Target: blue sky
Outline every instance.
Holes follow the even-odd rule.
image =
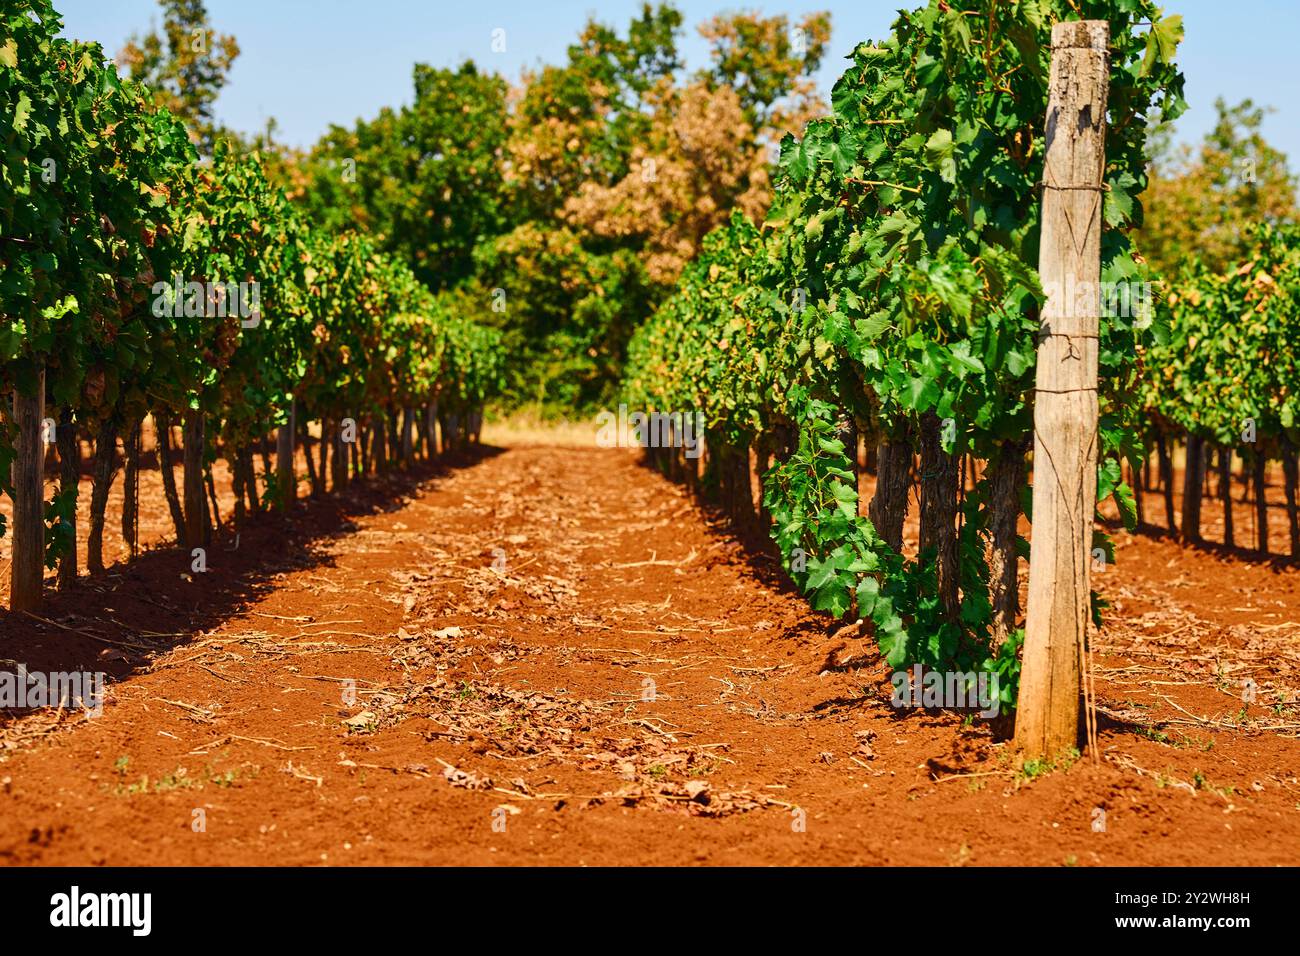
[[[453,66],[468,58],[513,80],[521,67],[560,61],[590,14],[622,29],[640,6],[635,0],[533,0],[527,3],[484,0],[206,0],[216,29],[236,35],[243,50],[217,106],[220,120],[245,132],[260,128],[271,115],[278,120],[282,141],[307,146],[333,123],[345,123],[409,101],[412,63]],[[1300,82],[1295,45],[1300,33],[1300,3],[1295,0],[1166,0],[1165,12],[1183,14],[1188,34],[1179,52],[1191,108],[1178,126],[1181,138],[1198,139],[1213,121],[1213,100],[1219,95],[1232,102],[1248,97],[1277,108],[1264,129],[1267,138],[1291,157],[1293,169],[1300,166]],[[830,9],[833,26],[831,50],[818,79],[826,93],[842,69],[842,60],[859,40],[884,37],[897,7],[918,5],[908,0],[825,0],[821,3],[708,0],[678,0],[688,27],[680,46],[689,67],[703,64],[707,52],[694,27],[719,11],[740,8],[795,15],[811,10]],[[112,56],[129,35],[161,20],[157,0],[55,0],[71,37],[99,41]],[[506,30],[506,52],[492,52],[492,30]]]

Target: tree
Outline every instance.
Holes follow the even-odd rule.
[[[504,190],[501,163],[506,136],[506,82],[494,75],[481,73],[471,61],[452,71],[417,64],[413,70],[414,103],[399,110],[386,108],[372,120],[360,120],[354,128],[332,127],[305,162],[306,188],[295,190],[316,220],[332,231],[359,227],[369,232],[380,249],[402,257],[421,280],[435,289],[447,288],[471,274],[473,247],[483,237],[498,234],[504,227]]]
[[[621,370],[627,339],[699,249],[702,238],[737,210],[760,220],[769,202],[771,170],[778,136],[816,108],[811,75],[822,59],[829,33],[829,15],[809,14],[794,28],[786,18],[743,14],[717,18],[700,29],[713,48],[712,67],[687,76],[676,49],[683,15],[671,5],[644,3],[624,31],[591,19],[568,50],[566,62],[525,73],[518,89],[468,63],[453,71],[416,65],[414,102],[347,127],[334,126],[305,158],[279,150],[271,174],[330,232],[359,228],[382,251],[401,257],[434,290],[453,292],[461,306],[506,329],[511,338],[508,373],[512,400],[588,404],[608,395]],[[490,311],[493,290],[507,294],[508,313]],[[570,365],[553,360],[566,348],[576,357]],[[562,293],[554,309],[550,292]]]
[[[569,47],[567,64],[525,73],[511,118],[507,174],[513,186],[512,203],[521,218],[543,218],[560,215],[566,199],[587,182],[608,186],[627,175],[633,153],[651,129],[647,100],[665,81],[670,81],[682,68],[675,45],[683,16],[672,6],[643,4],[641,13],[629,26],[626,39],[610,27],[590,20],[575,44]]]
[[[1189,260],[1197,259],[1215,273],[1221,273],[1245,255],[1257,224],[1277,225],[1297,221],[1296,180],[1288,168],[1287,157],[1264,141],[1260,128],[1267,111],[1248,100],[1230,108],[1221,98],[1214,103],[1219,118],[1198,149],[1174,147],[1169,127],[1161,127],[1151,166],[1149,187],[1143,198],[1145,218],[1135,237],[1139,249],[1158,273],[1172,279]]]
[[[831,18],[828,12],[808,13],[798,24],[791,24],[785,16],[765,17],[752,13],[720,15],[700,26],[699,32],[710,44],[713,63],[702,75],[713,87],[729,87],[736,92],[746,119],[761,134],[773,129],[777,139],[785,132],[798,133],[821,109],[812,76],[820,65],[830,38]]]
[[[651,293],[636,255],[627,249],[599,255],[584,248],[579,235],[569,229],[532,221],[481,245],[475,254],[478,279],[460,288],[452,311],[502,328],[508,361],[506,398],[511,401],[583,409],[610,400],[621,374],[627,343],[640,319],[650,311]]]
[[[698,82],[685,88],[662,85],[646,139],[632,148],[630,173],[611,186],[588,180],[564,206],[566,221],[592,235],[638,248],[651,280],[669,287],[698,251],[702,238],[737,209],[751,218],[761,219],[770,199],[767,155],[745,118],[739,96],[731,89]]]
[[[240,51],[235,36],[217,33],[210,24],[204,0],[160,0],[164,13],[163,31],[132,36],[118,55],[118,64],[126,68],[131,79],[146,85],[154,92],[156,105],[167,109],[186,122],[193,140],[203,155],[211,156],[219,132],[214,113],[214,104]]]
[[[593,177],[578,187],[562,208],[567,223],[602,239],[638,249],[652,281],[671,287],[688,261],[696,256],[705,235],[728,220],[734,209],[761,221],[770,199],[770,166],[773,145],[789,127],[799,128],[819,109],[810,73],[819,65],[830,33],[829,13],[809,14],[793,29],[784,16],[764,18],[754,14],[722,15],[701,26],[700,33],[711,42],[713,65],[683,85],[666,76],[641,95],[651,117],[642,135],[631,147],[626,175],[610,184]]]

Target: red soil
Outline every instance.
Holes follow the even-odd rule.
[[[1097,578],[1112,606],[1094,661],[1102,725],[1098,753],[1032,778],[1016,771],[1007,745],[956,715],[891,708],[887,672],[866,642],[847,641],[861,665],[826,670],[828,655],[845,642],[781,582],[772,558],[746,550],[679,490],[624,451],[533,447],[483,451],[452,470],[429,465],[259,523],[209,552],[207,574],[191,575],[189,554],[162,546],[50,600],[41,621],[8,614],[0,623],[0,656],[33,669],[103,669],[117,678],[101,718],[38,711],[0,724],[0,862],[12,864],[1159,864],[1264,865],[1300,863],[1300,578],[1293,567],[1186,549],[1169,540],[1119,534],[1116,565]],[[143,489],[145,540],[161,541],[170,530],[153,470]],[[1243,679],[1256,681],[1256,702],[1242,704]]]

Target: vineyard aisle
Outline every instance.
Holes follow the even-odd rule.
[[[48,622],[5,623],[5,658],[107,669],[117,675],[102,717],[34,715],[0,726],[0,864],[1041,864],[1295,864],[1300,838],[1300,713],[1261,704],[1248,708],[1249,733],[1229,726],[1241,719],[1240,677],[1296,695],[1295,623],[1300,617],[1295,574],[1181,551],[1172,543],[1120,535],[1119,566],[1098,582],[1114,605],[1097,662],[1103,760],[1025,779],[980,724],[890,707],[888,676],[869,640],[837,639],[778,578],[774,561],[747,552],[679,491],[624,450],[528,446],[483,450],[474,460],[312,505],[288,529],[269,521],[211,552],[209,572],[186,579],[188,555],[159,550],[118,569],[107,588],[49,602]]]

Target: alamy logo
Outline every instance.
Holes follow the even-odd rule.
[[[683,448],[686,458],[697,459],[702,452],[701,439],[705,428],[702,412],[628,412],[627,404],[620,404],[617,413],[607,410],[599,412],[596,420],[600,427],[597,434],[597,446],[604,447]]]
[[[22,664],[18,664],[15,672],[0,672],[0,709],[71,708],[79,707],[90,716],[100,717],[103,709],[105,674],[101,672],[29,672]]]
[[[918,707],[929,709],[977,709],[981,717],[990,718],[997,716],[1000,709],[999,681],[997,673],[979,672],[943,672],[935,670],[924,671],[918,663],[912,670],[895,672],[890,679],[893,689],[891,703],[895,708]]]
[[[50,925],[56,927],[130,927],[136,937],[149,936],[151,929],[151,893],[82,893],[75,884],[68,893],[56,893],[51,898]]]
[[[243,328],[254,328],[261,322],[260,299],[260,285],[257,281],[237,282],[184,282],[181,274],[175,273],[171,284],[165,281],[156,282],[152,288],[153,298],[152,311],[155,317],[239,317]]]
[[[1064,317],[1076,317],[1080,316],[1134,319],[1139,327],[1146,327],[1154,318],[1154,302],[1153,283],[1145,281],[1097,282],[1075,280],[1071,275],[1062,283],[1044,283],[1044,293],[1053,303],[1055,313]]]

